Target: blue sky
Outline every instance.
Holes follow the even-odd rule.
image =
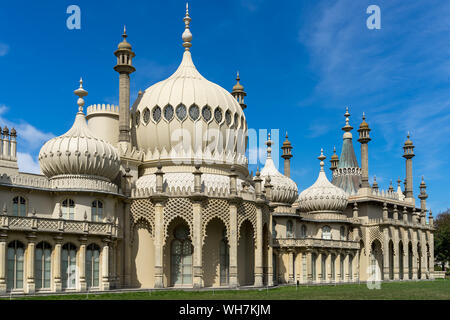
[[[374,173],[381,188],[387,188],[390,182],[406,175],[402,147],[408,130],[416,147],[413,167],[415,196],[422,174],[428,186],[428,206],[436,213],[449,207],[448,197],[450,142],[450,18],[450,2],[439,0],[413,1],[391,0],[280,1],[258,0],[213,1],[191,0],[190,5],[193,59],[198,69],[205,77],[229,90],[234,86],[236,69],[240,71],[241,81],[248,93],[246,115],[250,128],[280,129],[280,140],[286,130],[293,145],[292,176],[302,190],[314,182],[318,173],[318,156],[322,146],[329,160],[334,144],[340,154],[345,107],[349,105],[354,138],[363,110],[372,129],[369,147],[369,169],[372,181]],[[0,125],[16,126],[19,136],[19,164],[22,171],[38,171],[37,155],[42,144],[54,135],[60,135],[70,128],[77,110],[76,99],[73,92],[81,75],[89,93],[85,104],[104,103],[118,104],[118,78],[113,69],[115,62],[114,53],[125,23],[136,55],[134,62],[137,72],[132,75],[131,85],[132,95],[173,73],[181,60],[183,23],[185,1],[59,1],[2,2],[0,7],[0,63],[2,74],[0,81]],[[367,7],[373,3],[381,8],[381,30],[370,30],[366,27]],[[66,27],[67,7],[76,3],[81,9],[81,30],[70,30]],[[359,159],[359,143],[353,141]]]

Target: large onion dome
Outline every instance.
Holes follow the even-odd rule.
[[[332,184],[327,178],[324,169],[324,164],[323,160],[326,158],[323,154],[323,150],[321,150],[321,154],[318,158],[320,162],[321,169],[318,177],[315,183],[310,187],[300,193],[299,200],[299,205],[302,212],[315,212],[319,211],[334,212],[343,212],[347,205],[349,195],[342,189]]]
[[[267,147],[267,156],[265,164],[261,171],[260,176],[263,180],[263,186],[264,186],[266,178],[270,176],[270,183],[273,187],[271,194],[272,195],[271,202],[291,204],[294,203],[298,196],[298,189],[296,184],[293,180],[286,176],[280,173],[276,167],[271,156],[271,148],[272,142],[270,139],[270,134],[266,143]]]
[[[54,179],[63,178],[69,175],[78,177],[83,176],[84,179],[99,179],[105,181],[111,181],[116,177],[119,171],[120,161],[117,150],[109,143],[104,140],[97,138],[90,130],[87,125],[83,111],[84,99],[82,98],[88,94],[82,87],[82,80],[80,80],[80,88],[75,90],[75,94],[79,96],[78,102],[79,110],[75,118],[73,125],[69,131],[62,135],[47,141],[41,149],[39,155],[39,160],[42,172],[48,177]]]
[[[182,38],[185,49],[181,63],[176,71],[170,77],[151,86],[139,97],[132,109],[133,119],[136,135],[135,139],[137,147],[145,153],[144,161],[156,165],[160,161],[165,162],[178,160],[184,164],[191,164],[198,161],[205,162],[223,163],[243,165],[248,164],[245,155],[245,134],[247,127],[244,113],[238,101],[226,90],[220,86],[208,80],[199,73],[193,62],[190,50],[192,37],[189,27],[191,19],[187,11],[184,18],[185,28]]]

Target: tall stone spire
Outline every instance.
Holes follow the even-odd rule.
[[[361,184],[362,188],[366,188],[371,187],[368,180],[369,175],[368,166],[368,142],[371,141],[369,134],[371,130],[369,126],[365,120],[365,115],[363,112],[362,121],[358,130],[359,134],[359,138],[358,140],[361,144],[361,163],[362,179]]]
[[[231,93],[235,98],[241,106],[241,107],[243,110],[247,107],[244,101],[244,97],[246,96],[246,92],[244,91],[244,87],[240,84],[240,80],[239,71],[237,71],[237,74],[236,79],[237,83],[233,86],[233,89]]]
[[[290,177],[290,158],[292,158],[292,150],[293,148],[289,140],[288,139],[288,135],[286,131],[286,133],[285,140],[281,148],[282,150],[282,154],[281,156],[284,160],[284,175],[288,177]]]
[[[414,202],[413,191],[412,165],[412,159],[415,155],[413,150],[414,148],[413,142],[410,140],[410,136],[409,131],[407,135],[407,139],[405,142],[403,147],[404,151],[403,157],[406,159],[406,179],[405,198],[410,201]]]
[[[128,76],[136,70],[132,64],[132,58],[134,58],[135,54],[132,50],[131,44],[126,41],[127,36],[126,29],[124,25],[124,31],[122,35],[123,41],[119,43],[118,48],[114,53],[117,58],[117,63],[113,70],[119,73],[119,144],[129,145],[131,140],[130,137],[130,76]]]
[[[349,123],[350,114],[347,107],[344,115],[346,119],[345,126],[341,129],[344,131],[343,138],[343,142],[341,154],[337,167],[337,169],[333,171],[333,178],[332,183],[337,186],[343,189],[350,194],[356,194],[361,185],[361,169],[358,164],[352,142],[352,135],[351,131],[353,128]]]

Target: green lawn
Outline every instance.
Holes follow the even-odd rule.
[[[352,299],[388,299],[386,300],[431,299],[450,300],[450,279],[444,280],[440,279],[435,281],[413,282],[399,282],[385,283],[381,284],[381,289],[375,289],[369,290],[365,284],[350,284],[331,286],[301,286],[297,287],[287,286],[270,289],[244,290],[223,290],[213,291],[207,290],[193,291],[171,290],[131,292],[119,293],[85,294],[76,294],[45,296],[12,297],[15,299],[69,300],[83,300],[87,299],[92,300],[139,300],[158,299],[179,300],[190,299],[194,300],[227,299],[261,300],[268,299],[279,299],[283,300],[294,299],[306,300],[333,299],[341,300]]]

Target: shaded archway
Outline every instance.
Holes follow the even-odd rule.
[[[417,245],[417,263],[418,267],[417,272],[418,272],[417,276],[419,280],[420,279],[422,278],[422,256],[421,245],[419,242]]]
[[[394,280],[394,245],[392,240],[390,240],[389,243],[389,248],[388,252],[389,256],[388,255],[389,261],[389,278],[390,280]]]
[[[254,265],[255,255],[254,230],[252,225],[249,220],[245,220],[240,227],[240,235],[238,245],[238,280],[240,285],[254,285]]]
[[[188,223],[182,217],[177,217],[171,221],[167,228],[167,236],[164,247],[164,282],[169,286],[185,286],[190,287],[193,283],[193,254],[194,248],[192,244],[191,232]]]
[[[411,279],[412,279],[413,271],[413,253],[412,244],[410,241],[408,244],[408,278]]]
[[[152,234],[152,229],[150,223],[144,219],[140,219],[134,224],[133,229],[131,248],[131,283],[133,287],[142,288],[150,288],[154,287],[154,280],[155,276],[154,273],[155,259],[154,240]]]
[[[383,280],[383,255],[382,248],[381,244],[379,240],[375,239],[372,243],[371,245],[370,260],[370,266],[371,266],[370,270],[372,279],[377,280]]]
[[[203,282],[205,287],[214,287],[225,286],[229,284],[229,245],[227,237],[227,230],[223,221],[218,218],[213,218],[208,223],[205,230],[205,238],[203,246],[202,255]]]

